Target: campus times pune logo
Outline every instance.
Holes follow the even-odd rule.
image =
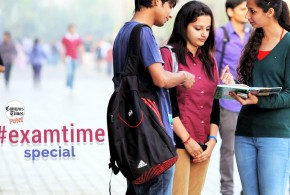
[[[25,113],[25,109],[23,104],[20,102],[15,100],[8,103],[5,108],[6,112],[6,115],[9,120],[10,124],[17,123],[21,123],[23,122],[23,118]]]

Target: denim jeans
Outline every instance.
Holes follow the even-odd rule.
[[[257,138],[251,137],[235,136],[235,148],[237,164],[242,184],[243,192],[246,195],[280,195],[285,194],[286,190],[287,183],[289,182],[290,162],[290,138],[283,138],[261,137]]]
[[[12,65],[13,64],[5,64],[5,70],[4,77],[6,86],[8,86],[10,80],[10,76]]]
[[[41,64],[34,64],[32,65],[33,71],[33,76],[34,84],[38,84],[40,80],[40,73],[42,66]]]
[[[126,195],[171,195],[172,193],[173,178],[174,174],[175,165],[174,165],[162,174],[156,177],[145,183],[136,185],[128,183],[128,185]]]
[[[77,65],[77,60],[73,59],[69,57],[66,57],[67,71],[67,77],[66,86],[72,89],[73,88],[74,78],[75,72]]]

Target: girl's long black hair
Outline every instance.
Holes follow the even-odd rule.
[[[215,35],[214,30],[214,20],[212,12],[210,8],[205,4],[199,1],[189,1],[188,3],[184,4],[177,14],[174,24],[173,30],[168,42],[168,44],[174,46],[176,53],[177,58],[180,63],[187,65],[185,57],[187,49],[187,35],[186,37],[187,26],[191,23],[196,21],[199,16],[207,15],[211,17],[211,26],[209,36],[204,45],[200,47],[201,51],[199,57],[203,64],[203,68],[204,68],[209,78],[213,80],[213,72],[215,64],[213,55],[214,51],[215,39],[214,40]]]
[[[245,84],[249,84],[252,78],[251,77],[252,75],[253,65],[257,58],[258,51],[260,47],[262,40],[264,36],[264,33],[262,28],[258,28],[253,31],[253,32],[250,37],[248,42],[245,47],[241,57],[240,59],[240,63],[237,69],[238,77],[238,81]],[[289,12],[288,8],[287,3],[282,0],[255,0],[258,7],[262,8],[262,9],[265,13],[271,8],[273,8],[275,12],[275,17],[277,20],[280,26],[282,26],[285,30],[290,31],[290,23]]]

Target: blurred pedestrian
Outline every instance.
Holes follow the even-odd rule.
[[[41,69],[45,59],[47,59],[46,53],[45,53],[43,48],[41,44],[39,43],[39,39],[35,39],[33,44],[32,49],[29,56],[29,60],[32,66],[33,70],[33,76],[34,86],[38,86],[40,81],[41,75]]]
[[[17,54],[16,48],[14,43],[12,40],[10,32],[4,32],[3,39],[3,40],[0,44],[0,53],[2,57],[3,62],[5,67],[5,72],[4,76],[6,88],[7,87],[9,86],[11,69]]]
[[[60,56],[61,44],[59,41],[55,40],[53,40],[50,44],[50,51],[49,64],[56,65],[58,65],[60,60]]]
[[[113,68],[113,47],[111,44],[111,46],[107,51],[106,59],[107,65],[107,76],[111,76],[113,71],[112,72]]]
[[[89,34],[88,33],[85,37],[84,41],[83,42],[84,50],[82,58],[82,64],[86,69],[87,70],[89,71],[93,69],[94,65],[94,61],[93,46],[93,37]]]
[[[63,50],[62,53],[62,59],[65,64],[66,64],[67,72],[66,85],[68,90],[71,92],[73,88],[74,84],[75,71],[79,62],[79,54],[81,57],[83,51],[81,45],[82,45],[82,41],[80,37],[76,32],[75,27],[72,23],[68,27],[68,31],[62,39]],[[78,53],[81,52],[81,54]]]
[[[101,71],[102,59],[102,54],[101,50],[102,50],[101,48],[102,42],[103,41],[100,40],[96,41],[96,42],[94,46],[94,53],[96,66],[96,70],[99,72]]]

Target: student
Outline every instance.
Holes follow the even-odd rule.
[[[76,71],[77,66],[79,58],[78,54],[79,50],[83,54],[82,41],[80,37],[76,32],[75,27],[72,23],[68,27],[68,31],[62,39],[63,50],[62,51],[62,61],[66,64],[67,72],[66,85],[68,92],[72,92],[74,84],[75,71]]]
[[[34,43],[31,51],[29,56],[29,60],[32,66],[33,72],[33,77],[34,85],[37,86],[38,86],[41,78],[41,69],[43,65],[44,60],[48,58],[47,57],[41,44],[40,43],[38,38],[37,37],[34,41]]]
[[[187,71],[194,74],[196,79],[193,88],[186,90],[180,85],[170,90],[171,98],[172,103],[178,101],[179,110],[173,109],[173,128],[174,128],[177,151],[179,157],[175,167],[173,190],[173,195],[200,195],[204,184],[211,155],[217,141],[216,136],[217,136],[219,120],[219,104],[218,100],[214,100],[214,95],[217,84],[219,83],[218,72],[213,54],[214,50],[214,19],[211,9],[206,5],[199,1],[190,1],[184,4],[177,14],[172,33],[169,39],[168,44],[174,48],[178,62],[178,71]],[[165,46],[161,51],[164,62],[165,69],[171,71],[173,61],[170,51]],[[204,152],[202,147],[208,147]]]
[[[260,97],[248,93],[248,99],[242,99],[234,93],[231,95],[243,105],[238,117],[235,141],[235,145],[236,159],[244,193],[247,195],[257,195],[261,194],[265,195],[284,194],[289,181],[290,163],[290,119],[289,121],[290,110],[290,22],[288,6],[285,1],[279,0],[247,0],[248,11],[246,17],[255,30],[249,40],[242,55],[238,69],[238,77],[239,81],[252,87],[282,87],[282,92],[277,95]]]
[[[172,10],[176,3],[176,0],[135,0],[135,12],[132,19],[128,22],[126,22],[120,30],[114,42],[113,53],[114,76],[123,71],[126,56],[126,52],[131,32],[136,25],[142,23],[147,25],[150,27],[143,27],[141,30],[140,42],[141,48],[135,48],[140,50],[143,61],[144,74],[138,76],[145,82],[150,82],[159,87],[157,91],[159,95],[162,107],[169,107],[169,103],[165,97],[167,92],[167,90],[160,88],[170,88],[180,84],[186,88],[191,88],[194,81],[194,76],[188,72],[182,71],[178,73],[172,73],[164,70],[162,66],[163,60],[151,28],[154,25],[160,27],[164,25],[171,17],[170,15]],[[134,184],[128,184],[128,186],[126,194],[138,194],[166,195],[171,194],[174,166],[173,166],[162,174],[143,184],[136,185]],[[165,111],[165,109],[162,109],[162,117],[165,128],[168,134],[173,138],[173,131],[171,127],[168,115]],[[156,90],[151,88],[147,90]]]
[[[215,35],[216,51],[215,55],[220,74],[223,68],[228,65],[230,70],[233,74],[234,78],[236,78],[236,69],[238,65],[242,51],[250,36],[250,28],[246,26],[247,20],[245,16],[247,11],[246,0],[227,0],[225,4],[226,9],[226,13],[230,21],[222,27],[217,29]],[[241,106],[238,101],[232,100],[220,99],[220,125],[219,132],[222,140],[220,150],[220,163],[221,187],[220,191],[222,195],[234,195],[234,179],[233,175],[234,167],[234,134],[235,132],[237,119]]]
[[[8,32],[4,32],[3,39],[3,40],[0,44],[0,52],[5,68],[4,78],[5,80],[5,84],[7,88],[9,87],[11,71],[13,64],[14,61],[17,55],[17,53],[15,45],[13,40],[12,39],[10,32],[6,31]]]

